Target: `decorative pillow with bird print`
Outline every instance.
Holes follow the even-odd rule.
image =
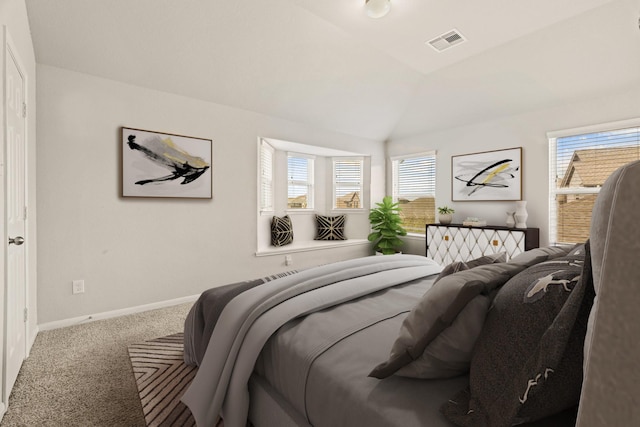
[[[483,329],[474,349],[470,367],[470,387],[456,395],[441,408],[448,419],[461,426],[478,427],[504,427],[537,420],[565,410],[578,404],[582,382],[583,348],[588,318],[594,295],[588,246],[585,251],[543,262],[530,267],[513,277],[500,288],[487,315]]]

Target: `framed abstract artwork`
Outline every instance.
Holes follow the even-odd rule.
[[[508,149],[452,156],[452,201],[516,201],[522,199],[522,147]]]
[[[213,195],[212,152],[212,140],[123,127],[122,132],[122,197],[185,198],[211,199]]]

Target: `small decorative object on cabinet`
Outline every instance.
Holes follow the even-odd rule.
[[[528,217],[528,213],[526,209],[526,201],[517,201],[516,203],[515,222],[516,220],[515,228],[527,228],[526,221]]]
[[[451,223],[453,218],[452,214],[455,213],[455,210],[446,206],[442,206],[444,207],[438,207],[438,217],[439,223],[444,225],[449,224]]]
[[[486,220],[482,220],[478,218],[474,217],[466,217],[468,218],[463,221],[462,225],[466,226],[470,226],[479,227],[486,226],[487,224]]]
[[[474,227],[457,224],[444,225],[440,224],[426,224],[426,256],[443,265],[456,261],[466,261],[490,254],[501,252],[506,252],[508,260],[524,251],[539,247],[539,228],[530,228],[522,229],[500,226],[494,226]]]
[[[510,211],[506,212],[507,215],[506,226],[512,228],[514,227],[516,222],[515,219],[515,211],[509,212]]]

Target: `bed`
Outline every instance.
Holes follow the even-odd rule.
[[[428,426],[504,426],[520,423],[543,426],[630,426],[640,417],[636,396],[638,343],[627,338],[638,334],[637,296],[624,291],[640,277],[640,271],[633,261],[640,251],[638,227],[626,212],[640,206],[635,189],[640,182],[640,163],[632,163],[613,174],[602,189],[594,210],[590,241],[585,245],[533,249],[506,262],[498,257],[443,267],[424,257],[405,255],[360,258],[313,268],[270,281],[247,285],[214,311],[212,323],[190,314],[185,331],[185,355],[194,335],[207,343],[206,351],[187,362],[199,364],[198,374],[182,399],[189,406],[199,426],[214,426],[222,416],[225,427],[262,426]],[[210,334],[193,333],[193,329],[210,330]],[[196,303],[192,313],[205,311]]]

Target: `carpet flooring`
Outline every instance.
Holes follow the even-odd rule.
[[[176,334],[134,344],[128,347],[133,373],[135,377],[139,395],[145,420],[148,427],[195,427],[195,422],[189,410],[180,400],[198,370],[183,363],[183,333]]]
[[[128,352],[129,345],[181,332],[188,312],[193,303],[174,306],[116,318],[85,323],[73,326],[39,333],[31,350],[30,356],[24,363],[10,397],[8,410],[0,423],[0,427],[146,427],[145,421]]]

